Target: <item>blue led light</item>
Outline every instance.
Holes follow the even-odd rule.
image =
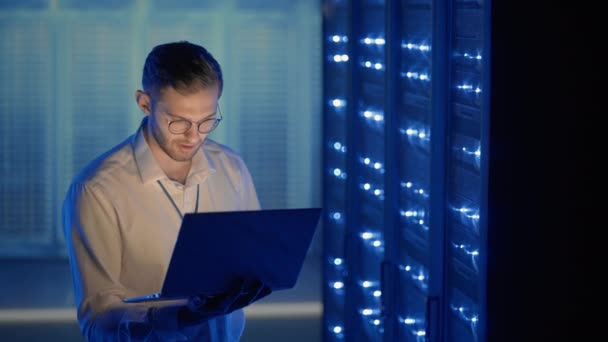
[[[462,207],[451,206],[450,208],[455,212],[458,214],[461,219],[462,222],[466,222],[470,223],[470,225],[476,229],[477,229],[480,217],[479,211],[478,209],[461,206]]]
[[[366,45],[379,45],[377,46],[385,45],[385,39],[383,38],[375,38],[368,37],[361,39],[361,42]]]
[[[407,72],[401,72],[400,74],[402,78],[408,78],[406,79],[425,81],[429,81],[431,80],[430,76],[426,73],[422,72],[417,72],[409,71]]]
[[[409,143],[420,146],[426,149],[430,147],[430,142],[431,138],[430,129],[427,125],[415,123],[413,123],[408,127],[399,129],[400,134],[404,135]]]
[[[359,310],[360,314],[364,315],[362,316],[366,316],[377,315],[379,312],[379,310],[377,309],[368,308],[364,308]]]
[[[378,70],[382,70],[384,69],[384,65],[381,63],[380,62],[364,61],[361,65],[366,68]]]
[[[344,331],[343,330],[342,326],[335,326],[332,328],[332,332],[336,334],[340,334]]]
[[[337,266],[339,266],[343,264],[343,259],[341,258],[334,258],[333,260],[333,264]]]
[[[477,258],[479,255],[479,250],[476,248],[472,248],[468,245],[451,242],[452,247],[462,252],[466,255],[470,256],[472,266],[473,266],[474,270],[478,272],[479,271],[478,266]]]
[[[349,58],[350,57],[346,54],[336,54],[335,56],[334,54],[332,60],[337,63],[346,62],[348,62]]]
[[[370,288],[378,286],[378,282],[376,281],[366,280],[362,280],[364,281],[360,281],[359,284],[362,288]]]
[[[425,212],[422,208],[417,210],[413,209],[406,210],[400,209],[399,213],[401,217],[403,217],[405,221],[412,225],[415,225],[425,231],[429,231],[429,226],[425,225]]]
[[[409,42],[403,42],[402,41],[401,46],[403,49],[412,50],[417,50],[421,52],[427,52],[431,50],[431,46],[423,43],[419,44],[417,44]]]
[[[341,180],[343,180],[347,179],[347,173],[342,170],[339,168],[333,168],[335,169],[331,170],[331,174],[337,178]]]
[[[382,292],[378,289],[380,283],[376,280],[362,280],[364,281],[359,281],[358,283],[360,287],[363,291],[365,293],[372,296],[373,299],[378,300],[381,296]]]
[[[376,187],[369,183],[362,183],[359,188],[369,193],[379,200],[384,200],[384,193],[383,189]]]
[[[400,210],[400,214],[401,216],[410,217],[416,217],[418,216],[418,212],[416,211],[408,210],[406,211]]]
[[[373,120],[375,122],[382,122],[384,119],[384,113],[381,111],[365,110],[361,113],[363,117],[369,120]]]
[[[363,241],[373,247],[378,249],[378,251],[382,251],[383,249],[383,243],[382,239],[381,234],[375,232],[369,231],[365,231],[361,233],[360,232],[360,236]]]
[[[466,59],[481,60],[482,60],[482,58],[481,54],[470,54],[465,52],[463,55]]]
[[[462,147],[461,148],[455,147],[456,150],[460,152],[461,158],[465,161],[469,162],[476,167],[479,168],[480,166],[481,148],[479,142],[477,142],[475,147],[474,148]]]
[[[384,173],[383,163],[379,161],[373,161],[372,158],[368,157],[363,157],[359,158],[359,160],[362,164],[379,173],[382,174]]]
[[[478,313],[472,312],[473,310],[464,306],[461,306],[450,304],[450,307],[453,313],[463,321],[469,324],[473,332],[476,332],[476,328],[478,321]]]
[[[419,341],[422,342],[426,341],[425,334],[426,336],[425,325],[425,319],[418,319],[410,317],[401,317],[401,315],[398,319],[400,323],[404,325],[406,330],[415,337],[415,341]]]
[[[427,278],[428,280],[428,271],[422,266],[416,265],[412,262],[408,262],[407,264],[403,265],[399,265],[399,269],[406,272],[411,280],[421,288],[421,289],[426,290],[428,287]]]
[[[473,85],[467,84],[463,84],[461,85],[457,85],[457,89],[461,90],[465,92],[470,93],[472,92],[478,95],[478,93],[479,95],[482,91],[480,87],[474,87]]]
[[[346,100],[338,98],[334,98],[336,99],[331,99],[329,102],[330,105],[337,108],[341,108],[346,106]]]
[[[334,338],[340,340],[344,338],[344,330],[342,325],[334,325],[327,328],[334,334]]]
[[[348,42],[348,37],[344,35],[332,35],[334,36],[330,36],[329,40],[332,42],[337,43],[344,43]]]
[[[345,153],[347,150],[346,146],[342,143],[340,141],[336,141],[330,144],[334,150],[341,153]]]
[[[375,333],[379,332],[381,333],[383,332],[382,323],[382,318],[380,315],[380,309],[367,307],[359,309],[359,312],[363,319],[365,323],[369,324],[369,328],[372,328]]]
[[[369,328],[373,329],[374,330],[365,329],[368,331],[368,335],[370,332],[378,337],[380,337],[384,330],[382,326],[382,320],[380,316],[377,312],[379,312],[378,310],[374,310],[373,314],[367,315],[363,314],[364,319],[365,323],[369,324]],[[375,335],[379,333],[381,335]],[[377,339],[373,339],[371,340],[375,340]]]
[[[477,63],[481,62],[482,58],[482,55],[478,52],[467,52],[461,53],[458,52],[454,53],[454,55],[455,57],[464,59],[464,60],[477,62]]]
[[[339,211],[333,211],[328,214],[329,218],[335,223],[333,224],[343,224],[344,222],[344,215]]]
[[[378,235],[376,234],[378,233],[373,233],[368,231],[366,232],[362,232],[360,235],[362,239],[367,240],[368,240]]]
[[[333,147],[336,151],[341,152],[345,152],[345,146],[344,146],[339,142],[337,141],[333,143]]]
[[[400,319],[400,320],[403,324],[410,325],[414,324],[418,322],[418,320],[412,318],[406,317],[408,318],[404,318]]]
[[[462,150],[465,154],[472,155],[478,158],[481,156],[481,151],[479,147],[476,149],[472,151],[466,148],[467,147],[462,147]]]

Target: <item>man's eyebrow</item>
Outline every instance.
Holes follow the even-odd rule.
[[[170,116],[181,120],[189,121],[191,121],[183,117],[172,113],[167,110],[165,110],[165,113]],[[208,115],[204,118],[199,121],[197,121],[197,123],[204,122],[202,121],[208,120],[215,116],[217,116],[217,111]]]

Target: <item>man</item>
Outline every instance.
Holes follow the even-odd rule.
[[[67,192],[63,208],[63,223],[72,272],[79,321],[82,333],[88,341],[175,341],[184,340],[207,341],[238,341],[244,328],[244,306],[269,294],[270,290],[261,283],[245,284],[224,295],[211,298],[195,296],[188,300],[155,302],[144,304],[125,304],[123,298],[156,292],[160,289],[184,213],[237,210],[258,210],[260,206],[251,176],[241,157],[228,148],[207,138],[223,119],[218,102],[223,90],[222,72],[219,64],[205,48],[185,41],[158,45],[147,55],[142,78],[143,90],[137,90],[134,98],[145,115],[138,130],[130,137],[93,161],[76,176]],[[192,272],[206,272],[192,264]]]

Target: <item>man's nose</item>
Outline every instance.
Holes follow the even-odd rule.
[[[198,125],[194,123],[191,126],[184,134],[189,141],[195,141],[199,139],[200,132],[199,134],[198,129]]]

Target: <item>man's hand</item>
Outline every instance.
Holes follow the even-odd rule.
[[[184,310],[180,311],[179,317],[181,322],[186,325],[190,325],[222,315],[225,315],[242,308],[269,295],[273,291],[267,286],[259,281],[248,281],[242,280],[231,290],[226,293],[213,296],[200,295],[189,298],[187,306]]]

